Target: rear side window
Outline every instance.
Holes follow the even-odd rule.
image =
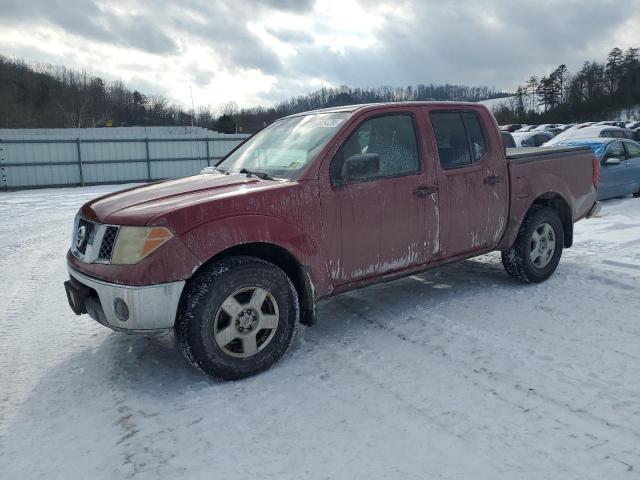
[[[522,145],[526,147],[533,147],[537,146],[536,143],[536,136],[534,135],[527,138],[522,141]]]
[[[541,135],[536,135],[536,145],[534,146],[538,147],[541,146],[549,140],[550,138],[549,136],[540,134]]]
[[[474,113],[470,112],[465,112],[461,114],[470,144],[471,150],[471,155],[474,163],[480,160],[485,154],[487,149],[485,140],[478,116]]]
[[[628,142],[625,142],[626,150],[627,148],[627,153],[629,158],[633,158],[640,157],[640,145]]]
[[[419,172],[420,168],[419,154],[413,120],[410,114],[393,114],[372,118],[363,122],[343,144],[333,159],[331,166],[331,177],[334,184],[340,184],[345,177],[344,166],[347,159],[355,156],[377,154],[379,158],[379,170],[375,172],[368,172],[360,181],[378,178],[401,176]]]
[[[502,132],[501,133],[501,137],[505,148],[515,148],[516,146],[515,141],[513,137],[509,132],[504,131]]]
[[[430,116],[436,138],[440,162],[443,169],[449,169],[463,167],[478,162],[486,152],[487,148],[485,138],[477,115],[472,112],[437,112],[431,112]]]
[[[603,131],[601,134],[602,137],[617,138],[624,138],[624,136],[623,132],[617,131]]]

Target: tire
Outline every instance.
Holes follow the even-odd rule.
[[[261,372],[269,368],[285,354],[295,337],[299,318],[299,308],[297,292],[290,279],[281,269],[270,263],[253,257],[235,256],[204,266],[187,285],[180,304],[176,326],[178,341],[183,354],[191,364],[213,377],[224,380],[241,379]]]
[[[556,211],[546,207],[535,206],[530,209],[525,218],[513,246],[508,250],[502,252],[502,263],[508,274],[512,277],[526,283],[539,283],[549,278],[555,272],[560,260],[564,243],[564,233],[562,223]],[[553,241],[553,251],[550,251],[551,237]]]

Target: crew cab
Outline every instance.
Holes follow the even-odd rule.
[[[72,245],[67,255],[70,278],[65,284],[69,304],[76,314],[87,314],[110,329],[131,333],[175,337],[188,361],[210,375],[224,379],[242,378],[268,368],[287,351],[299,323],[311,326],[316,320],[316,302],[333,295],[498,250],[508,274],[524,283],[541,282],[553,274],[564,249],[572,246],[574,222],[597,212],[598,164],[590,148],[523,148],[505,151],[495,119],[483,105],[471,103],[411,102],[403,103],[358,105],[301,113],[278,120],[237,147],[213,168],[195,176],[137,186],[86,202],[76,217]]]

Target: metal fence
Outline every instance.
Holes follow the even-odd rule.
[[[246,135],[225,135],[195,127],[124,127],[108,129],[32,129],[18,130],[0,129],[0,189],[4,190],[149,181],[186,176],[199,172],[203,167],[214,164],[248,136]]]

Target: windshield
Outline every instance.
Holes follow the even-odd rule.
[[[239,172],[244,169],[250,172],[264,173],[273,177],[295,179],[338,129],[349,114],[348,112],[314,114],[292,117],[278,121],[261,131],[252,137],[216,167],[226,173],[233,172]]]

